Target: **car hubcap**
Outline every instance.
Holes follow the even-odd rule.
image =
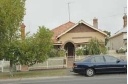
[[[94,75],[93,74],[93,70],[92,69],[88,69],[87,71],[87,75],[90,76]]]

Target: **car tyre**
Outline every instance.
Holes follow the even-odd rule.
[[[85,75],[89,77],[90,77],[94,76],[95,72],[94,69],[90,68],[89,68],[85,71]]]

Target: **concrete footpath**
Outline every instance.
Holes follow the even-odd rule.
[[[75,76],[54,76],[52,77],[38,77],[26,78],[17,78],[13,79],[15,78],[11,79],[12,78],[8,79],[0,79],[0,82],[8,82],[6,81],[10,82],[9,81],[11,82],[18,81],[16,82],[20,81],[18,82],[23,81],[28,81],[35,80],[39,80],[52,79],[65,78],[71,78]]]

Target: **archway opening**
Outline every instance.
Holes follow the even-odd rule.
[[[75,48],[73,43],[69,42],[67,42],[64,47],[65,50],[67,51],[66,54],[67,57],[71,57],[75,56]]]
[[[73,43],[71,42],[67,42],[64,47],[65,51],[66,49],[67,62],[67,67],[69,68],[73,67],[73,63],[75,59],[75,47]]]

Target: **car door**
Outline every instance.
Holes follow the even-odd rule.
[[[106,66],[104,58],[102,57],[104,56],[94,56],[91,60],[91,61],[93,64],[93,66],[96,71],[96,73],[102,73],[106,71],[105,68],[106,70],[105,64]]]
[[[112,56],[104,56],[106,65],[107,68],[106,68],[108,72],[124,72],[126,69],[126,65],[120,60]]]

